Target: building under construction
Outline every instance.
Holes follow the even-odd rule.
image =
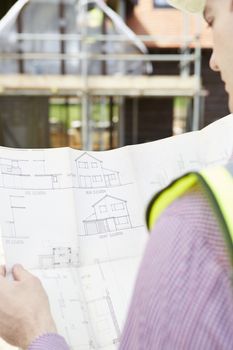
[[[201,78],[203,50],[209,50],[208,33],[203,36],[202,23],[200,19],[169,8],[165,0],[118,1],[90,0],[18,0],[0,22],[0,90],[1,108],[0,115],[1,129],[0,140],[2,145],[14,147],[32,147],[69,146],[81,148],[103,150],[134,143],[150,141],[188,130],[194,130],[217,118],[213,113],[210,118],[206,118],[208,91]],[[220,111],[219,117],[228,112]]]

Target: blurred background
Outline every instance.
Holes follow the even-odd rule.
[[[165,0],[17,0],[0,0],[0,146],[31,148],[68,146],[81,149],[94,150],[107,150],[125,145],[151,141],[192,130],[196,130],[229,113],[227,106],[227,98],[219,75],[209,70],[209,60],[211,53],[211,33],[202,19],[198,16],[185,14],[170,7]]]

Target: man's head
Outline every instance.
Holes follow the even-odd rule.
[[[174,6],[185,11],[196,13],[203,13],[204,18],[212,30],[213,38],[213,50],[210,62],[210,66],[212,70],[220,72],[222,79],[225,83],[225,88],[229,95],[229,106],[232,113],[233,111],[233,0],[168,0],[169,3]]]

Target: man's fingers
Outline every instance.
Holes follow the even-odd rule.
[[[19,281],[25,280],[26,279],[32,276],[28,271],[24,269],[22,265],[18,264],[16,265],[14,265],[12,269],[12,273],[14,278],[14,280]]]
[[[4,265],[0,265],[0,275],[1,277],[5,277],[6,275],[6,269]]]

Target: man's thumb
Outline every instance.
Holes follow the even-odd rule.
[[[25,280],[26,279],[32,275],[26,270],[25,270],[23,266],[19,264],[16,265],[14,265],[12,269],[12,273],[14,278],[14,280],[19,281]]]
[[[4,265],[0,265],[0,276],[5,277],[6,275],[6,269]]]

